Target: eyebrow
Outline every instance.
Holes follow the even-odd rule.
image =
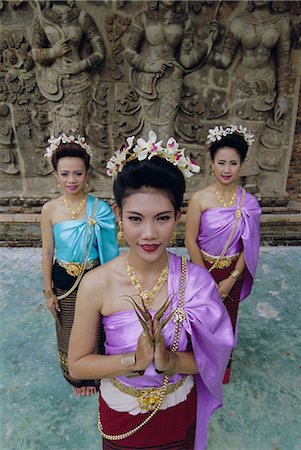
[[[164,211],[157,214],[154,216],[156,217],[160,216],[164,214],[171,214],[174,212],[171,210],[166,210],[168,211]],[[135,211],[126,211],[127,214],[135,214],[141,217],[142,216],[144,215]]]
[[[218,159],[218,162],[226,162],[226,160],[222,159]],[[239,160],[231,160],[228,162],[236,162]]]
[[[66,173],[73,172],[77,172],[85,170],[81,168],[82,169],[77,169],[73,171],[70,171],[66,169],[59,169],[60,172],[68,172]]]

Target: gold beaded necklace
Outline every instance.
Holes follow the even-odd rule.
[[[233,205],[236,200],[237,195],[236,190],[236,188],[230,200],[229,201],[225,201],[221,195],[221,194],[217,189],[215,192],[218,199],[218,200],[223,207],[229,207]]]
[[[133,267],[131,267],[127,260],[127,272],[131,281],[132,286],[134,287],[143,300],[146,307],[149,309],[152,307],[155,297],[166,281],[168,277],[168,260],[166,266],[162,270],[160,275],[154,286],[149,290],[145,290],[142,286],[138,279]]]
[[[66,198],[64,196],[64,203],[66,210],[70,213],[72,220],[76,220],[87,201],[87,198],[86,195],[80,203],[77,209],[74,212],[72,209]]]

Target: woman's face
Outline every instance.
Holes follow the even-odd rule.
[[[236,149],[229,147],[220,147],[215,154],[213,164],[214,175],[217,180],[218,181],[223,184],[230,184],[236,181],[239,177],[240,172],[241,164],[240,156]]]
[[[159,259],[168,247],[171,236],[176,223],[180,217],[180,211],[175,215],[175,210],[167,194],[163,191],[152,188],[144,188],[123,199],[122,211],[118,208],[116,208],[117,215],[120,220],[122,216],[123,231],[126,239],[131,250],[142,259],[150,262]]]
[[[71,194],[77,194],[83,191],[88,177],[88,172],[82,159],[78,157],[63,157],[58,160],[57,169],[57,178],[59,183],[61,187],[66,193]]]

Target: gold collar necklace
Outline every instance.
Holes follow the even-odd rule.
[[[229,207],[233,205],[236,200],[237,195],[236,190],[236,188],[230,200],[229,201],[225,201],[222,196],[220,192],[217,189],[215,192],[218,200],[223,207]]]
[[[153,287],[149,290],[145,290],[140,283],[134,270],[129,264],[127,259],[127,272],[131,281],[132,286],[134,287],[144,302],[145,306],[149,309],[152,307],[155,297],[166,281],[168,277],[168,260],[166,266],[162,270],[158,279]]]
[[[70,213],[72,220],[76,220],[77,219],[87,200],[87,196],[86,195],[80,203],[78,207],[74,212],[71,207],[65,196],[64,197],[64,203],[66,210]]]

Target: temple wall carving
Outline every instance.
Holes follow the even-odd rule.
[[[73,130],[85,135],[93,151],[90,189],[106,198],[111,198],[111,185],[105,173],[105,162],[115,149],[120,148],[128,135],[144,135],[153,128],[163,140],[173,135],[201,166],[201,173],[189,181],[186,195],[210,182],[209,162],[206,142],[207,130],[217,125],[244,124],[257,138],[250,150],[242,172],[241,183],[251,192],[255,193],[263,206],[284,206],[290,199],[287,186],[296,128],[300,84],[301,2],[263,1],[59,1],[19,1],[0,1],[0,174],[1,184],[0,201],[31,198],[38,203],[57,194],[58,190],[51,164],[44,157],[48,137]],[[300,139],[295,139],[295,145],[300,146]]]

